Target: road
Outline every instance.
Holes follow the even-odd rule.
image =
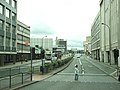
[[[85,56],[81,56],[80,58],[77,58],[77,56],[75,56],[73,61],[66,69],[59,73],[42,81],[39,82],[22,88],[18,90],[119,90],[120,88],[120,84],[117,80],[110,76],[111,73],[114,72],[114,68],[110,68],[106,66],[92,60],[91,60]],[[83,68],[84,70],[84,71],[80,73],[79,80],[77,81],[74,80],[74,65],[76,64],[80,65],[79,66],[80,71],[82,71]],[[82,68],[81,66],[82,63]]]

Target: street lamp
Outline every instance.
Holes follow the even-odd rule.
[[[44,71],[43,72],[44,67],[43,69],[44,65],[44,58],[42,58],[42,75]],[[44,52],[43,45],[43,41],[45,37],[46,37],[48,36],[44,36],[42,39],[42,53],[44,53],[43,50]]]
[[[23,36],[24,28],[22,31],[22,53],[21,64],[23,64]]]
[[[32,65],[33,64],[32,59],[32,54],[33,50],[31,46],[30,48],[30,54],[31,66],[30,64],[31,68],[31,73],[30,71],[31,75],[31,82],[32,80],[32,74],[33,70]],[[26,28],[30,30],[30,26],[26,26],[28,27]]]
[[[23,41],[24,35],[23,36],[24,32],[25,29],[23,29],[22,32],[22,53],[21,64],[23,64],[24,54],[23,55],[23,50],[24,42],[23,44],[24,39]],[[29,28],[30,30],[30,26],[27,26],[27,30]]]
[[[104,23],[101,23],[101,24],[106,26],[109,30],[109,47],[110,55],[109,53],[110,57],[110,66],[111,64],[111,57],[112,53],[111,48],[111,33],[110,26]]]
[[[32,80],[32,70],[33,72],[32,65],[32,47],[30,47],[30,51],[31,59],[31,82]]]

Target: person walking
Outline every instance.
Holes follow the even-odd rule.
[[[118,59],[119,55],[119,51],[116,47],[116,49],[114,49],[114,54],[115,64],[118,65]]]
[[[78,65],[75,65],[75,80],[78,80],[79,74],[79,72]]]

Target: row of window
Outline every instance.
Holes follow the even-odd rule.
[[[0,36],[0,46],[4,46],[4,37],[2,36]],[[10,47],[10,38],[6,38],[6,42],[5,42],[7,47]],[[16,44],[16,40],[13,39],[12,41],[12,45],[14,48]]]
[[[16,0],[5,0],[6,2],[14,8],[16,8],[16,2],[17,4]]]
[[[30,38],[26,37],[22,35],[17,35],[17,39],[21,41],[28,42],[29,41],[30,43]]]
[[[8,23],[5,24],[6,26],[6,32],[10,32],[9,33],[11,32],[10,29],[10,24]],[[4,30],[4,22],[1,20],[0,21],[0,30]],[[16,26],[12,25],[12,29],[12,33],[16,33]]]
[[[14,20],[16,20],[16,15],[13,11],[12,13],[10,12],[12,11],[7,8],[6,8],[4,13],[4,6],[0,4],[0,14],[1,14],[5,15],[7,18],[11,18],[12,15],[12,20],[16,21]],[[6,12],[6,15],[5,14]]]
[[[27,29],[23,27],[18,25],[17,28],[17,30],[24,33],[28,35],[30,35],[30,30]]]
[[[17,48],[19,51],[18,52],[23,50],[24,51],[30,51],[30,46],[19,44],[17,44]]]

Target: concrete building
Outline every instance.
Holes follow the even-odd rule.
[[[83,44],[84,52],[85,54],[87,50],[87,46],[85,45],[87,45],[85,40],[84,42],[83,40]]]
[[[92,25],[91,30],[91,54],[92,58],[97,59],[95,60],[100,60],[100,12],[99,12],[96,17]]]
[[[53,45],[53,39],[51,38],[47,38],[43,37],[45,38],[31,38],[30,41],[30,46],[33,47],[38,46],[39,47],[43,47],[43,49],[50,49],[48,50],[52,51]]]
[[[103,61],[105,62],[109,62],[111,64],[118,64],[116,63],[115,63],[114,54],[114,50],[117,49],[118,49],[120,53],[120,37],[119,39],[120,31],[119,33],[120,27],[120,15],[119,17],[120,13],[120,0],[100,0],[100,18],[101,22],[100,20],[101,26],[101,41],[102,39],[101,44],[101,58],[105,59]],[[120,58],[118,61],[120,62]],[[100,60],[102,61],[102,59]]]
[[[26,60],[30,60],[30,26],[28,26],[23,23],[19,21],[17,21],[17,61],[21,61],[22,62]]]
[[[86,39],[87,40],[83,42],[84,50],[85,54],[90,55],[91,55],[91,36],[87,36]]]
[[[56,38],[56,46],[64,52],[67,51],[67,41],[63,39],[60,39]]]
[[[16,39],[17,34],[16,30],[17,22],[17,0],[0,0],[0,66],[2,66],[6,63],[11,62],[15,63],[16,59],[16,41],[17,37]]]

